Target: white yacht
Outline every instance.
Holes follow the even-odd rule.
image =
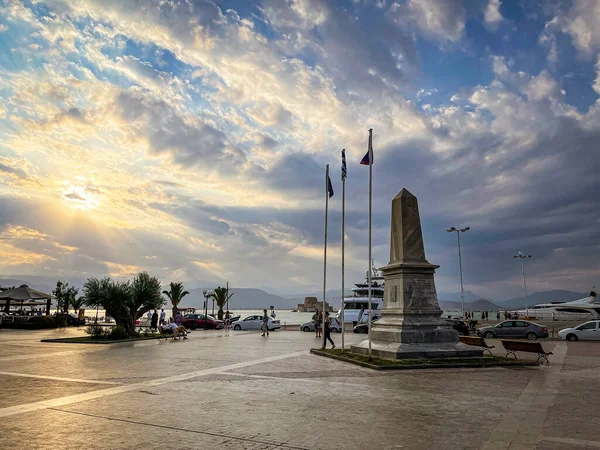
[[[366,323],[368,320],[369,312],[368,289],[368,272],[367,270],[366,279],[364,283],[355,284],[355,287],[351,289],[353,296],[344,298],[344,309],[343,322],[348,323]],[[379,270],[373,269],[371,276],[371,308],[373,317],[377,318],[381,317],[381,311],[383,303],[384,289],[384,278]],[[342,322],[342,312],[341,309],[336,316],[337,321]]]
[[[526,310],[519,310],[518,314],[525,318],[527,311],[530,317],[535,317],[536,319],[575,320],[579,321],[584,320],[592,320],[600,318],[600,302],[597,302],[597,293],[593,289],[587,297],[569,302],[551,303],[539,304],[531,307]]]

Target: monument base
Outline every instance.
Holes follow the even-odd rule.
[[[472,346],[459,342],[416,343],[404,343],[377,341],[371,341],[371,352],[373,357],[388,359],[441,358],[460,357],[479,357],[483,356],[483,351],[481,348]],[[351,351],[359,354],[368,355],[368,340],[366,340],[351,346]]]

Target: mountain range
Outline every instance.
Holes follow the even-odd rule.
[[[263,309],[272,306],[276,309],[295,309],[299,303],[303,303],[305,297],[309,296],[321,299],[321,293],[316,292],[283,296],[270,293],[262,289],[252,288],[236,288],[229,289],[233,294],[230,300],[230,309]],[[481,310],[494,310],[500,308],[513,309],[525,309],[523,297],[501,300],[488,300],[477,294],[470,291],[464,291],[465,307],[466,311]],[[50,294],[56,285],[56,278],[43,276],[18,275],[0,279],[0,286],[6,287],[19,286],[23,284]],[[543,303],[570,301],[586,297],[589,293],[580,293],[564,290],[551,290],[528,295],[528,306]],[[217,286],[207,281],[205,286],[213,286],[206,288],[196,287],[192,288],[188,287],[189,295],[183,299],[181,306],[202,308],[204,303],[203,290],[215,288]],[[438,297],[442,310],[461,310],[460,293],[450,293],[439,291]],[[327,290],[328,301],[335,307],[341,298],[341,289]],[[73,278],[65,278],[69,283],[81,289],[85,280]],[[192,286],[198,286],[200,282],[188,283]],[[351,295],[351,291],[346,290],[346,296]],[[209,309],[212,309],[212,303],[209,299]]]

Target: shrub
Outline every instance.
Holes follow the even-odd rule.
[[[88,325],[85,330],[85,333],[94,338],[100,338],[104,336],[105,332],[104,327],[98,325],[92,324],[93,325]]]
[[[130,337],[124,327],[120,325],[116,325],[112,330],[110,334],[110,339],[118,340],[122,339],[126,339]]]
[[[37,316],[30,318],[31,328],[38,329],[47,329],[56,327],[55,318],[52,316]]]

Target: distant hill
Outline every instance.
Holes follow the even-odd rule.
[[[484,299],[479,299],[475,301],[470,302],[465,301],[465,311],[478,311],[485,310],[490,311],[499,309],[500,307],[494,303],[488,300]],[[441,310],[461,310],[462,306],[460,301],[456,302],[452,301],[445,301],[439,301]]]
[[[53,289],[56,287],[56,279],[53,284],[49,283],[48,280],[44,281],[26,280],[22,279],[10,278],[0,278],[0,284],[3,288],[12,287],[18,287],[25,284],[32,288],[36,289],[45,293],[51,294]]]
[[[456,301],[460,302],[461,296],[461,292],[449,292],[439,291],[437,294],[439,301]],[[464,293],[464,298],[465,302],[473,302],[483,298],[483,296],[475,293],[471,291],[466,290]]]
[[[528,295],[528,306],[532,306],[543,303],[560,302],[566,302],[580,299],[588,296],[590,293],[580,293],[564,290],[549,290]],[[510,309],[524,309],[524,297],[522,296],[511,299],[497,302],[500,307]]]
[[[263,309],[272,306],[276,309],[293,309],[297,306],[292,300],[284,298],[280,296],[272,294],[260,289],[250,288],[231,288],[230,290],[234,295],[230,298],[229,309]],[[211,290],[208,288],[198,288],[189,290],[190,294],[184,297],[180,306],[202,308],[204,302],[203,289]],[[209,300],[209,309],[212,309],[212,300]]]

